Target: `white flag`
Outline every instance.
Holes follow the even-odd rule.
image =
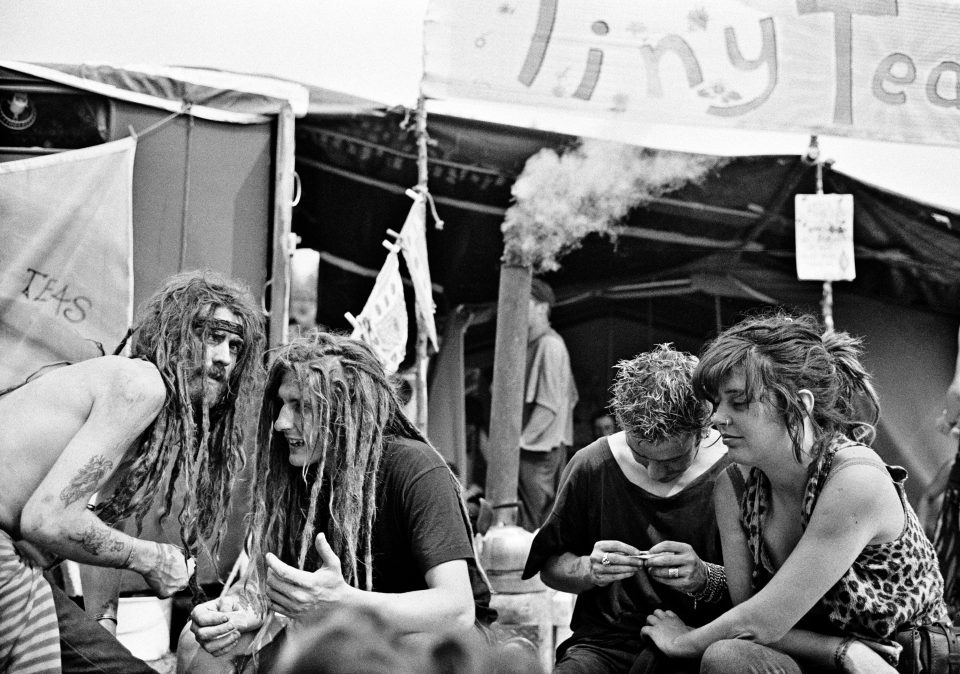
[[[136,141],[130,138],[83,149],[0,164],[0,355],[0,389],[16,384],[42,366],[59,361],[76,361],[99,355],[95,342],[100,342],[109,354],[118,344],[132,320],[132,183]]]
[[[373,289],[360,315],[354,318],[348,314],[347,317],[355,327],[351,337],[361,339],[370,345],[380,358],[388,374],[395,373],[406,355],[407,327],[407,316],[397,252],[390,252],[378,276]]]
[[[432,285],[428,261],[426,235],[426,207],[425,198],[419,193],[416,197],[401,231],[398,243],[401,247],[408,268],[415,293],[416,310],[424,326],[434,350],[438,349],[436,329],[434,319],[435,306],[432,294]]]

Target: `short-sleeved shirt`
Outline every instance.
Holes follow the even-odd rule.
[[[722,564],[720,540],[715,521],[712,494],[716,478],[731,462],[725,455],[678,493],[664,497],[651,493],[628,480],[613,455],[605,437],[576,452],[565,470],[554,509],[534,539],[523,575],[529,577],[540,571],[548,558],[566,552],[579,556],[589,555],[598,540],[617,540],[645,550],[666,539],[690,544],[703,560]],[[642,571],[628,579],[588,590],[578,595],[571,622],[573,638],[586,637],[639,640],[647,615],[657,608],[672,609],[689,625],[703,625],[730,607],[729,601],[712,604],[694,602],[690,596],[650,580],[646,573]]]
[[[552,423],[536,438],[521,438],[521,449],[545,452],[562,445],[570,446],[573,442],[573,409],[579,399],[573,376],[568,352],[562,337],[551,328],[528,344],[526,360],[523,424],[524,428],[535,404],[553,411],[555,415]]]
[[[399,593],[427,589],[425,574],[430,569],[442,563],[460,559],[466,560],[475,599],[477,619],[482,623],[490,623],[496,614],[489,608],[490,588],[476,564],[470,530],[456,480],[438,453],[422,442],[403,439],[391,439],[384,447],[378,473],[377,510],[372,533],[373,574],[373,590],[378,592]],[[321,498],[317,508],[316,531],[325,531],[329,516],[328,502]],[[309,571],[317,568],[317,554],[312,549],[305,566]],[[358,575],[363,578],[362,560],[358,560]]]

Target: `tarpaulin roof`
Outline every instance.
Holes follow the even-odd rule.
[[[801,157],[765,156],[734,158],[699,184],[688,186],[632,210],[621,224],[615,242],[593,234],[563,260],[561,269],[547,276],[559,292],[558,319],[576,313],[606,310],[635,311],[635,297],[670,296],[671,314],[692,335],[708,335],[714,324],[714,295],[736,302],[817,303],[821,283],[795,280],[793,194],[815,192],[814,166]],[[400,224],[410,203],[403,191],[417,182],[415,135],[399,113],[383,115],[325,119],[309,116],[297,123],[297,169],[303,184],[303,199],[294,212],[294,230],[303,238],[301,245],[321,250],[320,321],[340,327],[343,312],[361,306],[386,253],[380,244],[386,229]],[[562,149],[576,142],[573,137],[448,117],[430,116],[428,126],[431,139],[429,185],[445,228],[428,227],[430,263],[440,313],[459,304],[496,300],[504,212],[511,204],[510,188],[528,157],[543,147]],[[960,271],[960,217],[869,186],[828,168],[824,167],[824,191],[854,194],[857,280],[834,283],[835,290],[948,314],[960,314],[960,292],[955,281]]]
[[[355,96],[272,77],[201,68],[155,66],[149,65],[125,67],[85,64],[30,64],[0,60],[1,68],[91,92],[175,111],[187,104],[192,106],[194,115],[215,120],[241,123],[263,121],[266,116],[277,115],[283,105],[289,104],[296,116],[311,115],[348,115],[362,112],[372,114],[383,106],[375,102]]]

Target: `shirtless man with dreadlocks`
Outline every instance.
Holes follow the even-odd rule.
[[[345,606],[375,609],[391,627],[406,634],[466,631],[495,617],[489,606],[489,586],[477,562],[459,483],[436,451],[405,416],[395,392],[372,350],[360,341],[325,333],[314,333],[278,349],[273,359],[261,409],[250,534],[250,572],[231,595],[197,606],[177,648],[181,671],[233,671],[235,657],[256,649],[255,670],[272,672],[274,656],[291,631],[282,627],[290,620],[295,627]],[[256,647],[247,647],[259,629]]]
[[[243,464],[241,427],[258,382],[264,335],[259,315],[245,289],[208,271],[173,276],[142,308],[130,334],[131,358],[106,356],[55,369],[0,397],[0,547],[0,671],[61,671],[89,671],[152,672],[108,635],[115,630],[119,573],[112,574],[113,586],[100,584],[103,597],[86,597],[88,608],[101,622],[89,621],[61,590],[48,584],[28,552],[139,573],[158,596],[169,596],[189,584],[188,560],[202,543],[217,551],[234,480]],[[175,481],[186,481],[185,502],[179,517],[183,547],[138,539],[113,528],[130,517],[141,524],[172,469],[160,509],[161,519],[171,511]],[[99,491],[104,497],[96,508],[87,508],[91,497]]]

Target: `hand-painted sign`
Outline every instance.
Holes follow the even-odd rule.
[[[606,137],[616,137],[616,127],[658,123],[801,132],[942,145],[960,144],[960,5],[944,0],[709,0],[470,0],[432,0],[426,22],[424,94],[436,99],[474,99],[560,110],[571,116],[603,118]]]
[[[800,280],[853,280],[856,275],[855,270],[853,232],[853,196],[849,194],[796,194],[795,199],[795,230],[797,275]]]
[[[132,189],[135,140],[124,140],[53,155],[0,163],[0,360],[0,389],[13,385],[43,366],[56,361],[73,361],[100,355],[97,342],[110,352],[120,341],[132,320]]]

